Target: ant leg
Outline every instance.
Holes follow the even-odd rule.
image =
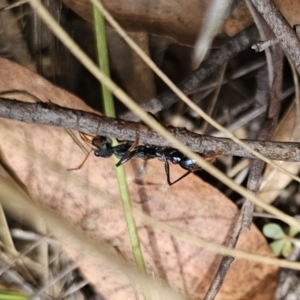
[[[86,156],[83,161],[79,166],[75,168],[70,168],[66,170],[68,171],[73,171],[81,169],[87,160],[89,156],[93,150],[89,151],[89,152]]]
[[[79,132],[80,137],[88,146],[92,147],[93,145],[92,141],[95,137],[96,136],[88,134],[81,132]]]
[[[168,160],[164,157],[165,167],[165,171],[167,178],[168,185],[170,186],[174,183],[171,183],[170,178],[170,171],[169,164]]]
[[[121,158],[119,161],[116,165],[118,168],[121,164],[122,165],[134,157],[136,153],[136,151],[127,151]]]
[[[128,151],[132,152],[131,151],[135,149],[135,147],[139,145],[139,135],[137,135],[136,138],[135,142],[133,144],[128,150]]]
[[[170,170],[169,163],[165,158],[165,171],[167,178],[168,185],[171,186],[178,182],[190,174],[200,169],[199,167],[193,168],[192,168],[189,170],[184,174],[173,182],[171,182],[170,177]]]
[[[72,138],[76,138],[75,142],[77,143],[84,152],[86,155],[86,156],[82,162],[80,163],[78,167],[72,168],[68,168],[67,171],[73,171],[81,169],[87,160],[89,156],[92,151],[88,151],[80,142],[75,136],[70,129],[70,132],[68,129],[68,132]],[[79,132],[80,137],[87,145],[92,146],[92,141],[94,137],[93,135],[88,134],[81,132]]]
[[[137,136],[135,141],[132,146],[128,149],[128,151],[124,154],[116,165],[117,167],[124,164],[125,163],[134,157],[136,153],[136,151],[134,150],[139,143],[139,136]]]
[[[168,182],[170,186],[171,186],[176,183],[178,182],[190,174],[194,172],[194,170],[188,170],[188,171],[172,183],[170,183]]]
[[[108,145],[111,146],[112,146],[112,140],[110,138],[101,136],[96,136],[94,137],[93,137],[91,141],[91,145],[93,149],[102,149],[106,144],[106,149]]]
[[[207,162],[211,164],[213,164],[215,161],[217,157],[217,155],[212,155],[214,156],[203,156],[203,159]]]

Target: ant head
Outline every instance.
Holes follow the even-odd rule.
[[[100,157],[104,157],[104,158],[112,156],[113,152],[112,146],[112,140],[109,138],[101,136],[96,136],[92,141],[93,146],[97,147],[96,148],[94,151],[95,156]]]
[[[99,149],[104,147],[109,148],[110,145],[112,145],[112,140],[110,138],[101,136],[97,136],[93,138],[92,142],[93,146],[94,146]]]
[[[94,155],[98,157],[100,157],[107,158],[112,156],[113,154],[113,149],[112,151],[111,147],[107,147],[106,148],[107,144],[103,145],[101,146],[103,147],[94,150]]]

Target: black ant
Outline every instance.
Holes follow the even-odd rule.
[[[88,142],[95,147],[94,152],[95,156],[105,158],[110,157],[113,155],[120,159],[116,166],[120,166],[128,161],[133,158],[140,158],[146,161],[150,159],[158,158],[160,161],[164,162],[168,185],[171,186],[181,180],[188,175],[193,172],[200,169],[196,164],[195,160],[189,158],[176,149],[171,147],[166,147],[151,145],[150,144],[138,145],[138,140],[134,142],[125,141],[116,146],[112,146],[112,141],[108,138],[100,136],[97,136]],[[170,172],[169,161],[174,164],[179,164],[179,166],[188,171],[173,182],[171,182],[170,177]],[[211,157],[203,157],[210,162],[214,162],[215,156]],[[83,139],[88,140],[85,135],[82,135]]]

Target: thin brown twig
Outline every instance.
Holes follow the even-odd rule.
[[[266,56],[268,63],[268,68],[270,87],[270,98],[266,116],[259,138],[261,140],[267,140],[272,138],[278,119],[280,103],[280,95],[282,79],[282,53],[279,45],[274,45],[272,51],[269,49],[266,50]],[[247,199],[245,199],[240,215],[235,225],[227,246],[233,248],[236,246],[238,239],[243,228],[250,229],[252,223],[254,207],[253,202]],[[217,272],[212,282],[204,299],[207,300],[213,300],[216,296],[221,287],[226,276],[235,258],[230,256],[224,256],[221,262]],[[261,181],[260,180],[265,164],[266,163],[258,159],[254,159],[251,164],[247,185],[248,189],[255,194],[257,194],[259,190]],[[250,10],[254,18],[261,36],[263,39],[271,39],[273,34],[268,25],[249,0],[247,3]]]
[[[272,37],[272,38],[262,41],[258,42],[251,47],[251,48],[257,52],[261,52],[264,51],[271,46],[281,41],[276,37]],[[298,24],[293,26],[293,30],[298,34],[300,33],[300,25]]]
[[[266,140],[271,139],[276,127],[279,113],[280,94],[282,81],[282,53],[279,44],[273,46],[272,52],[268,48],[266,53],[268,62],[268,68],[270,81],[271,85],[270,90],[270,98],[266,118],[263,124],[261,132],[259,135],[259,140]],[[242,229],[245,228],[250,229],[253,217],[254,205],[250,200],[245,199],[240,215],[235,225],[227,246],[231,248],[235,248]],[[212,282],[204,299],[207,300],[213,300],[219,291],[228,272],[235,258],[230,256],[224,256],[221,262],[217,272]],[[259,190],[261,181],[260,180],[265,164],[266,163],[258,159],[254,159],[251,164],[247,185],[247,188],[256,195]],[[266,39],[272,38],[273,34],[266,22],[252,5],[250,1],[247,1],[248,6],[256,22],[261,36]]]
[[[270,39],[265,41],[259,42],[253,45],[251,48],[257,52],[261,52],[264,51],[271,46],[279,42],[279,39],[276,37],[274,37]]]
[[[31,123],[67,128],[87,133],[104,136],[112,136],[117,138],[131,141],[135,141],[138,133],[141,143],[170,147],[170,143],[156,132],[142,123],[133,122],[110,118],[93,113],[61,107],[52,103],[31,103],[2,98],[0,98],[0,117]],[[186,145],[190,147],[192,151],[200,153],[207,156],[220,155],[230,155],[251,158],[256,157],[239,145],[235,144],[232,140],[225,138],[218,138],[194,133],[184,128],[179,128],[169,127],[169,131],[178,139]],[[300,162],[300,143],[290,142],[277,142],[267,141],[243,140],[247,145],[261,154],[272,160],[278,160],[296,162]]]
[[[203,300],[210,300],[214,299],[222,286],[222,285],[227,274],[235,258],[232,256],[224,255],[220,263],[220,265],[215,275],[205,296]],[[240,232],[240,228],[242,227],[242,212],[239,216],[234,228],[227,246],[229,248],[235,248]]]
[[[270,48],[266,50],[266,56],[268,63],[268,68],[270,91],[268,108],[264,122],[259,135],[259,140],[267,140],[271,139],[276,128],[280,109],[280,97],[283,75],[282,66],[283,68],[282,52],[279,44],[272,46],[272,52]],[[263,170],[266,164],[260,160],[254,159],[251,164],[249,176],[247,184],[247,188],[256,194],[259,190],[260,186],[260,181]],[[247,3],[254,18],[261,36],[263,38],[267,40],[271,39],[275,35],[272,31],[261,14],[256,9],[250,1],[248,0]],[[242,209],[243,214],[244,214],[242,223],[243,227],[250,229],[252,223],[254,206],[252,202],[246,199]]]
[[[270,93],[270,98],[268,110],[265,122],[264,121],[263,127],[259,136],[259,140],[267,140],[271,139],[276,128],[279,112],[279,94],[281,89],[282,77],[282,52],[279,45],[273,45],[273,52],[272,56],[275,73],[274,80]],[[260,181],[263,169],[264,169],[265,163],[260,160],[254,159],[251,165],[250,172],[247,184],[247,188],[254,193],[258,193],[260,187],[261,181]],[[252,222],[253,208],[253,202],[246,200],[244,205],[248,207],[248,213],[245,217],[243,221],[243,227],[250,228]]]
[[[212,116],[216,105],[223,82],[225,73],[227,67],[227,63],[225,63],[220,69],[218,76],[217,84],[216,88],[213,93],[209,104],[206,112],[208,115]],[[200,132],[207,133],[207,128],[209,127],[209,123],[207,122],[205,122],[201,129],[200,127]]]
[[[202,82],[216,71],[220,67],[234,57],[254,44],[259,39],[258,31],[255,25],[252,25],[237,35],[227,44],[218,50],[212,51],[210,57],[203,62],[200,67],[184,79],[178,86],[184,93],[188,95],[194,92],[194,91],[200,84]],[[145,110],[154,114],[162,110],[169,108],[179,100],[178,96],[173,91],[169,90],[164,93],[150,100],[142,105]],[[132,120],[137,121],[138,119],[131,111],[120,115],[120,118],[127,120]]]
[[[300,41],[296,33],[288,23],[281,13],[271,0],[251,0],[253,4],[256,8],[261,14],[283,46],[286,51],[289,55],[296,69],[298,74],[300,75]]]

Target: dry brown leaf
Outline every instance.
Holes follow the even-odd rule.
[[[125,2],[118,0],[103,1],[105,6],[127,31],[141,31],[152,34],[171,37],[175,39],[178,43],[193,46],[202,25],[202,21],[207,9],[209,1],[205,0],[199,1],[172,1],[166,0],[142,1],[130,0]],[[224,25],[224,32],[230,36],[234,35],[241,31],[248,26],[252,24],[253,20],[245,4],[242,4],[235,9]],[[284,16],[292,26],[300,23],[300,2],[297,0],[275,0],[274,2]],[[91,21],[92,19],[90,0],[62,0],[65,4],[86,20]]]
[[[138,32],[142,31],[152,34],[163,36],[167,36],[173,38],[181,44],[189,45],[193,45],[196,38],[199,32],[202,20],[209,2],[208,0],[196,1],[168,1],[156,0],[147,2],[143,1],[130,0],[125,2],[118,0],[110,0],[108,1],[103,1],[103,4],[114,17],[126,30]],[[91,4],[89,0],[63,0],[64,3],[82,17],[88,21],[92,21]]]
[[[66,168],[75,167],[83,160],[85,156],[64,129],[23,123],[11,120],[1,119],[0,132],[2,158],[11,169],[11,173],[23,184],[35,203],[51,209],[95,241],[104,241],[118,248],[125,257],[132,261],[131,251],[122,211],[112,199],[118,199],[118,190],[112,160],[90,157],[82,169],[67,173]],[[183,231],[215,243],[224,244],[229,238],[232,227],[238,213],[236,206],[217,190],[192,174],[171,188],[167,185],[162,162],[157,161],[149,161],[145,181],[153,184],[137,185],[134,181],[136,171],[141,162],[136,160],[126,164],[130,193],[135,208],[156,219]],[[217,269],[221,256],[207,250],[197,247],[186,240],[172,236],[161,229],[154,229],[149,226],[144,226],[142,220],[138,218],[139,235],[148,270],[152,272],[192,299],[199,299],[204,295]],[[238,260],[233,265],[226,279],[223,287],[217,299],[273,299],[277,278],[277,268],[247,261]],[[90,110],[80,99],[52,85],[37,75],[7,60],[1,59],[0,78],[0,91],[9,90],[26,90],[44,101],[51,101],[67,107]],[[81,267],[85,275],[101,294],[108,299],[134,299],[134,292],[129,284],[123,285],[111,273],[89,257],[75,251],[75,245],[65,244],[65,249],[69,254]],[[251,231],[243,232],[237,247],[249,252],[268,256],[272,255],[265,239],[253,225]],[[172,178],[177,178],[183,171],[172,167]],[[61,242],[64,243],[64,238],[60,236]],[[20,99],[20,94],[13,97]]]
[[[155,92],[154,75],[151,69],[143,61],[114,30],[109,28],[106,30],[108,46],[110,57],[110,66],[113,71],[115,76],[118,80],[118,84],[122,86],[125,91],[138,103],[142,103],[150,99],[155,96]],[[140,46],[147,55],[149,55],[149,47],[148,34],[141,32],[133,32],[129,33],[130,37]]]
[[[300,2],[297,0],[273,0],[274,3],[281,12],[286,19],[287,19],[288,23],[292,26],[300,24]]]
[[[246,4],[244,3],[243,3],[236,8],[227,19],[224,24],[223,29],[226,34],[230,36],[233,36],[240,32],[249,26],[253,23],[253,19],[251,14]]]
[[[251,14],[248,9],[246,4],[241,4],[233,11],[231,15],[226,21],[224,25],[224,32],[230,36],[233,36],[247,27],[254,22],[253,21]],[[297,0],[273,0],[274,3],[281,12],[291,26],[296,25],[300,23],[300,2]]]

